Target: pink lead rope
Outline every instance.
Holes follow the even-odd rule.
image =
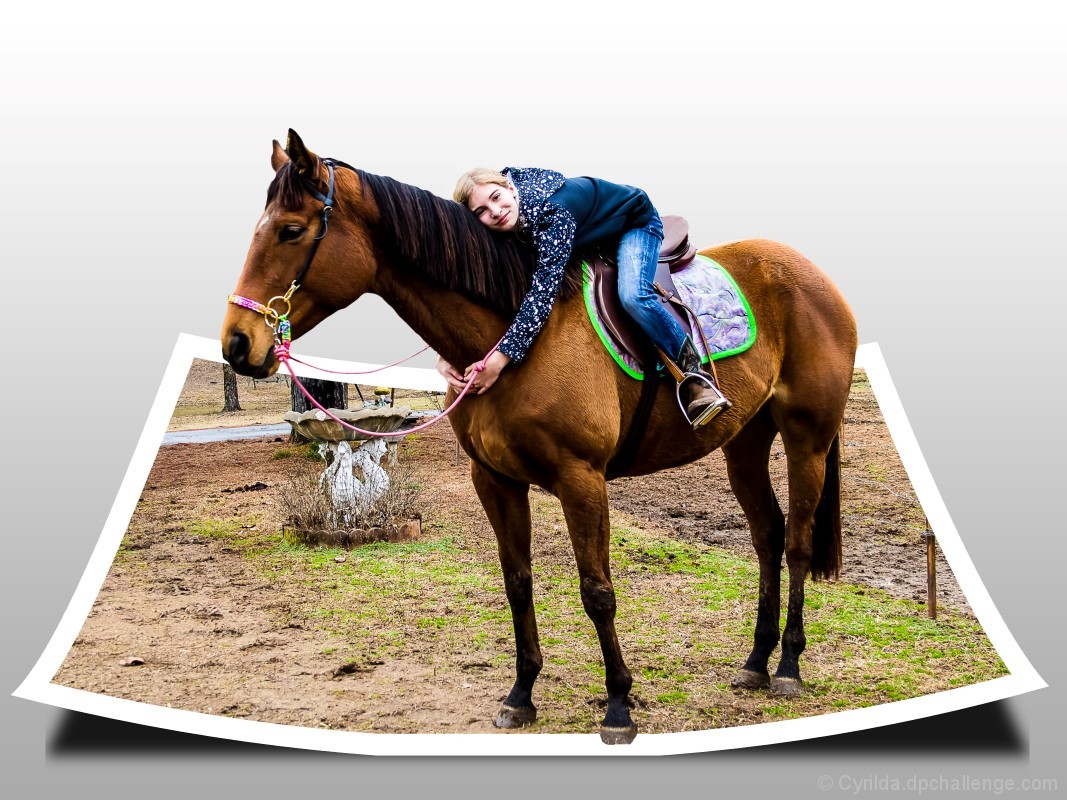
[[[354,426],[340,419],[325,408],[310,394],[298,378],[289,362],[296,361],[314,369],[335,374],[367,374],[389,368],[385,367],[361,372],[343,372],[321,368],[290,356],[291,328],[288,318],[289,309],[289,297],[297,287],[295,283],[285,295],[273,298],[265,305],[241,296],[229,295],[228,302],[264,315],[267,325],[274,331],[276,359],[286,368],[295,384],[310,403],[331,419],[348,429],[369,437],[384,437],[397,435],[397,431],[387,433],[367,431]],[[401,432],[405,434],[417,432],[428,428],[452,412],[467,393],[477,374],[485,369],[485,362],[499,346],[499,341],[483,359],[476,363],[475,372],[467,382],[453,403],[436,417],[428,422]],[[272,308],[271,303],[280,299],[286,303],[286,311],[281,313]],[[414,354],[390,366],[395,366],[425,351],[428,346]]]
[[[389,365],[370,370],[360,371],[345,371],[333,370],[318,366],[302,360],[290,354],[289,359],[321,372],[342,375],[363,375],[373,373],[399,365],[430,349],[428,345],[411,355]]]

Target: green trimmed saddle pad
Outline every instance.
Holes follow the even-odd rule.
[[[695,312],[711,350],[710,358],[716,360],[743,352],[754,343],[757,332],[756,322],[749,304],[730,274],[717,261],[698,254],[690,264],[672,275],[679,299]],[[622,369],[633,378],[641,380],[645,371],[640,356],[622,343],[624,338],[632,340],[635,336],[620,337],[614,333],[601,306],[594,287],[593,271],[588,262],[583,262],[583,292],[589,317],[602,342]],[[704,362],[710,360],[699,335],[694,335],[693,340]],[[637,325],[627,318],[626,322],[634,332],[638,330]]]

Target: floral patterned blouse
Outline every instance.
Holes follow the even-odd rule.
[[[571,256],[577,226],[574,217],[567,209],[548,201],[549,197],[564,186],[565,178],[561,173],[537,168],[521,169],[508,168],[504,172],[517,189],[519,209],[517,232],[521,240],[531,242],[537,254],[536,266],[530,289],[498,349],[518,362],[524,358],[535,337],[541,330],[551,310],[563,279],[566,266]]]
[[[509,168],[502,171],[516,188],[518,197],[518,217],[516,232],[522,242],[531,244],[536,253],[536,264],[530,288],[498,349],[517,362],[522,360],[549,316],[577,240],[580,245],[621,234],[630,229],[645,226],[657,213],[647,196],[641,189],[587,177],[568,179],[558,172],[536,168]]]

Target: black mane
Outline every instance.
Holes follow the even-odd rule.
[[[513,314],[517,311],[530,286],[532,252],[520,246],[514,237],[491,233],[467,208],[453,201],[443,199],[427,191],[384,177],[357,170],[363,187],[370,190],[380,211],[380,239],[389,261],[404,269],[409,269],[446,288],[459,291],[485,301],[503,312]]]
[[[398,268],[411,271],[442,287],[457,291],[482,301],[505,314],[514,315],[529,289],[533,267],[533,253],[513,236],[491,233],[465,206],[387,177],[375,175],[334,161],[335,165],[351,169],[358,175],[363,192],[370,191],[380,212],[379,242],[391,264]],[[275,200],[288,211],[301,207],[308,187],[303,177],[286,163],[277,173],[268,190],[268,204]],[[579,286],[573,269],[568,269],[568,277],[561,288],[560,297],[572,296]]]

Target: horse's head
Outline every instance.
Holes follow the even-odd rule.
[[[350,170],[335,169],[306,148],[295,132],[290,130],[285,150],[274,140],[271,164],[276,174],[269,188],[265,211],[257,224],[239,281],[224,319],[221,340],[223,356],[238,373],[263,378],[277,371],[279,363],[274,351],[275,335],[279,315],[287,315],[294,337],[302,335],[337,310],[350,304],[368,289],[374,277],[375,263],[363,221],[366,212],[357,174]]]

